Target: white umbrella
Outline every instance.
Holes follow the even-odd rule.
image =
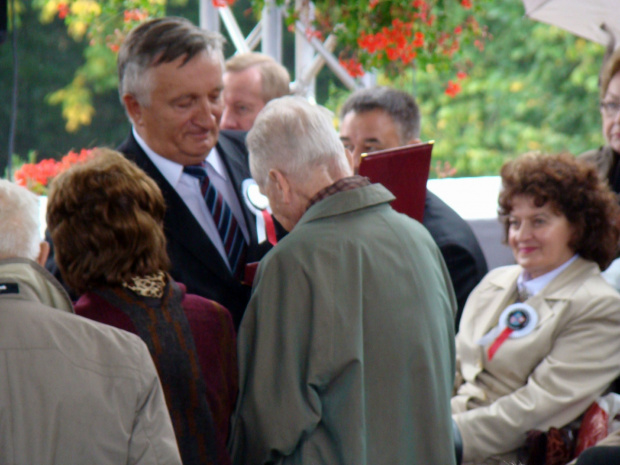
[[[616,46],[620,45],[620,0],[523,0],[527,17],[559,27],[579,36],[604,45],[608,45],[610,41],[610,33],[615,37]]]

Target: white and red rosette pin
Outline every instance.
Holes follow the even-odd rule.
[[[242,191],[246,206],[256,218],[256,227],[258,243],[268,240],[273,245],[277,244],[277,239],[273,219],[271,215],[268,198],[261,193],[259,187],[251,177],[242,181]]]
[[[524,337],[532,332],[538,323],[538,315],[533,307],[525,303],[516,303],[507,307],[500,316],[498,325],[492,329],[478,341],[478,345],[485,346],[489,345],[487,353],[489,362],[500,347],[507,339]]]

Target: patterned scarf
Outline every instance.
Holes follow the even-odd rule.
[[[132,277],[130,282],[123,282],[122,286],[131,290],[140,296],[147,297],[162,298],[164,293],[166,282],[166,275],[162,270],[157,272],[143,277]]]
[[[214,422],[206,399],[206,387],[201,371],[194,341],[189,324],[182,306],[182,291],[172,279],[164,275],[165,281],[161,298],[143,296],[129,289],[129,286],[94,291],[99,295],[128,316],[131,320],[138,334],[148,347],[159,375],[184,465],[217,464]],[[150,284],[160,282],[159,276],[152,276],[138,281],[134,278],[130,284],[137,289],[156,289],[160,286]],[[152,295],[151,291],[143,292]]]

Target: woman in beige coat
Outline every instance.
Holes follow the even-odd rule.
[[[551,427],[562,427],[578,418],[620,373],[620,296],[599,274],[613,259],[618,249],[619,230],[616,223],[620,210],[613,195],[605,183],[600,181],[594,168],[566,154],[550,156],[528,154],[505,164],[501,171],[503,187],[499,200],[501,217],[505,225],[506,239],[512,249],[517,265],[499,268],[490,272],[471,294],[466,305],[456,341],[457,357],[457,377],[452,406],[453,418],[463,440],[463,463],[511,463],[524,443],[529,430],[547,430]]]

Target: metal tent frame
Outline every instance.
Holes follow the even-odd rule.
[[[315,99],[316,77],[325,64],[345,86],[351,91],[374,84],[374,75],[368,73],[362,78],[358,80],[353,79],[341,65],[338,60],[333,54],[337,41],[336,37],[331,33],[323,43],[315,37],[308,37],[305,24],[309,24],[313,16],[313,3],[295,0],[297,6],[300,10],[300,20],[296,21],[294,29],[295,37],[295,59],[294,80],[291,84],[291,91],[296,94],[305,96],[311,100]],[[276,5],[274,0],[266,0],[261,19],[247,37],[244,36],[229,6],[219,7],[213,6],[212,0],[200,0],[199,20],[201,27],[208,30],[220,32],[220,25],[223,23],[238,54],[255,50],[261,44],[261,52],[274,58],[278,63],[282,63],[282,38],[284,12],[283,8]]]

